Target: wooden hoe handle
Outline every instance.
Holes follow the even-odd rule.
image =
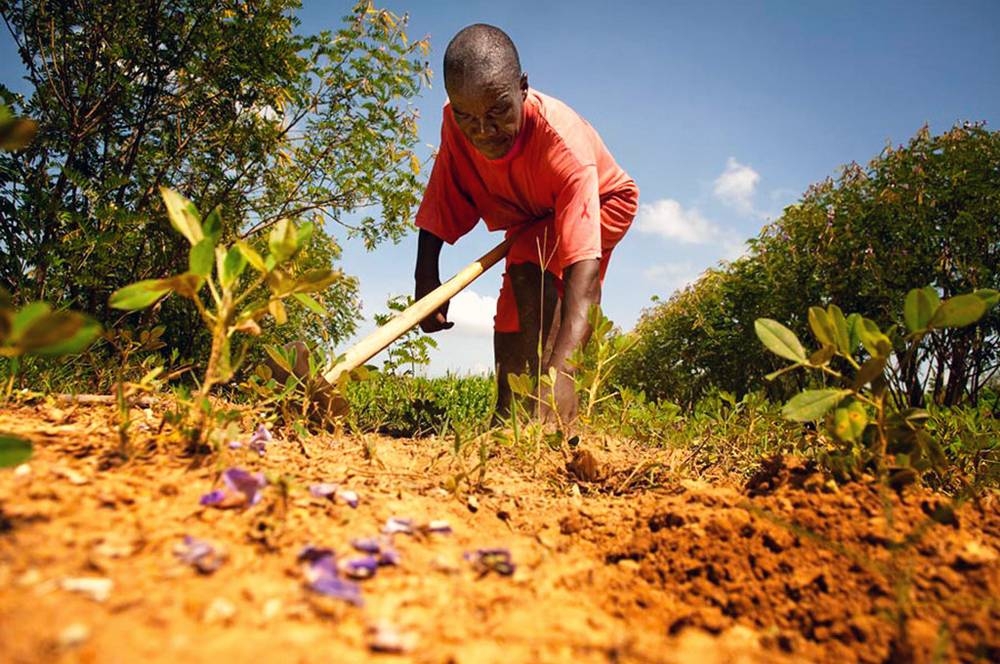
[[[324,378],[331,383],[335,383],[342,374],[361,365],[411,329],[466,287],[505,256],[510,246],[519,233],[515,233],[478,259],[465,267],[454,276],[395,316],[388,322],[374,331],[347,351],[340,362],[324,374]]]

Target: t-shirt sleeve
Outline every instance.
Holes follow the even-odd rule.
[[[421,203],[416,216],[415,223],[418,228],[425,230],[451,244],[470,231],[478,223],[479,215],[471,199],[463,190],[452,138],[446,120],[442,126],[441,144]]]
[[[601,257],[601,218],[598,171],[595,163],[582,163],[572,155],[564,155],[560,158],[561,166],[558,177],[559,183],[555,203],[555,228],[558,238],[558,255],[563,269],[579,261]]]

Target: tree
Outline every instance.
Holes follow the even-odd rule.
[[[370,1],[358,2],[339,30],[299,35],[298,0],[112,0],[96,3],[83,0],[0,0],[0,15],[15,40],[33,92],[24,100],[3,89],[1,95],[39,123],[39,137],[28,149],[0,157],[0,282],[21,300],[44,299],[94,312],[100,320],[112,321],[107,295],[127,283],[182,271],[187,250],[169,228],[158,194],[159,186],[172,186],[197,203],[203,216],[220,205],[224,219],[223,240],[239,235],[253,244],[279,218],[338,223],[369,246],[404,235],[419,194],[416,113],[408,104],[427,75],[426,41],[409,42],[405,33],[406,19],[373,7]],[[324,295],[333,312],[324,331],[335,341],[354,331],[356,282],[345,279]],[[161,311],[173,346],[190,351],[194,345],[191,307],[170,302]],[[319,231],[306,258],[320,264],[339,256],[338,240],[329,232]],[[381,212],[348,227],[345,215],[372,205]]]

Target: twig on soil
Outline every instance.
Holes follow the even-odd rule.
[[[117,404],[117,397],[113,395],[87,394],[56,394],[52,395],[57,402],[86,405],[94,405]],[[159,403],[159,398],[150,396],[126,396],[125,399],[134,405],[138,405],[144,407],[150,407]]]

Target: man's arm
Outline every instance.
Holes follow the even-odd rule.
[[[551,354],[543,371],[548,372],[549,368],[556,368],[558,375],[552,392],[560,420],[564,423],[568,423],[576,417],[577,403],[573,378],[575,370],[568,361],[573,352],[586,344],[592,332],[588,319],[591,306],[599,304],[601,298],[600,259],[585,259],[566,267],[563,272],[564,293],[560,309],[560,322]],[[551,419],[549,404],[543,404],[542,414],[544,419]]]
[[[420,299],[441,285],[439,273],[439,256],[443,243],[442,239],[424,229],[420,229],[418,237],[418,246],[415,273],[415,301]],[[454,323],[447,320],[447,314],[450,303],[446,302],[436,311],[420,322],[420,327],[424,332],[429,333],[453,327]]]

